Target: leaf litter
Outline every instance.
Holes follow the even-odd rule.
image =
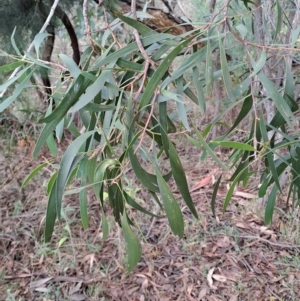
[[[19,186],[28,173],[37,163],[30,159],[24,145],[19,145],[14,151],[15,156],[9,158],[1,156],[1,165],[0,264],[1,281],[0,288],[5,300],[13,300],[12,296],[17,300],[117,300],[209,300],[297,300],[300,293],[300,267],[298,238],[298,214],[293,217],[294,236],[282,235],[282,232],[292,226],[289,219],[279,211],[275,214],[272,225],[268,227],[264,227],[262,212],[256,209],[251,198],[254,194],[252,190],[237,190],[226,212],[222,214],[223,201],[225,193],[219,192],[216,204],[216,217],[211,216],[210,199],[213,189],[213,180],[218,172],[213,164],[196,163],[189,159],[196,155],[196,151],[191,148],[185,156],[190,160],[183,160],[193,192],[192,194],[200,219],[196,220],[185,205],[181,207],[185,220],[185,237],[180,240],[171,234],[166,218],[159,219],[142,215],[138,212],[130,211],[130,217],[136,224],[134,230],[141,239],[143,256],[141,260],[131,274],[126,275],[126,264],[124,260],[125,241],[121,231],[109,217],[108,219],[111,230],[107,240],[102,242],[101,223],[101,214],[98,201],[90,195],[89,200],[89,228],[85,231],[80,223],[78,201],[76,195],[65,196],[64,204],[67,220],[56,224],[54,237],[49,245],[41,242],[47,201],[43,182],[49,174],[37,177],[20,193]],[[148,199],[146,193],[142,190],[138,192],[139,199]],[[171,183],[170,187],[176,196],[176,187]],[[67,238],[62,245],[58,245],[63,236]],[[143,203],[147,209],[151,209],[152,204]],[[108,218],[111,210],[106,207],[106,211]]]

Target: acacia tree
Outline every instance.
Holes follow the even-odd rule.
[[[132,207],[152,216],[157,216],[144,208],[122,188],[127,166],[131,166],[137,178],[165,213],[174,234],[182,238],[184,231],[183,217],[179,205],[167,183],[172,176],[184,201],[194,216],[198,217],[189,191],[185,174],[171,134],[177,131],[175,119],[179,119],[186,130],[190,130],[184,98],[188,98],[198,106],[202,114],[206,114],[206,100],[213,92],[214,86],[220,77],[227,96],[219,102],[227,107],[201,132],[195,128],[196,138],[186,134],[192,143],[204,149],[203,157],[210,155],[224,171],[236,167],[230,180],[232,184],[225,197],[223,211],[227,207],[236,185],[241,182],[245,185],[254,172],[254,162],[262,162],[265,167],[261,175],[262,184],[258,193],[261,198],[268,195],[265,214],[266,225],[271,222],[277,193],[282,190],[282,178],[290,169],[289,195],[296,206],[300,197],[298,169],[299,146],[295,115],[298,109],[295,92],[295,77],[292,71],[292,60],[297,50],[296,45],[300,29],[298,9],[300,5],[297,1],[284,2],[267,0],[241,1],[228,0],[225,4],[221,1],[207,7],[206,23],[195,28],[190,24],[177,36],[178,20],[172,23],[155,22],[155,9],[148,9],[148,14],[139,12],[132,0],[130,16],[122,14],[124,7],[128,9],[127,1],[116,2],[106,1],[100,3],[105,16],[110,13],[119,19],[105,24],[99,37],[94,39],[89,30],[89,20],[84,18],[90,44],[83,52],[81,59],[81,70],[74,60],[60,53],[61,65],[50,66],[69,73],[64,82],[58,81],[51,96],[58,105],[53,112],[39,120],[44,126],[33,152],[35,158],[45,142],[52,150],[55,146],[53,130],[60,141],[63,129],[72,132],[74,140],[61,159],[60,166],[50,179],[47,189],[50,193],[46,215],[45,240],[50,242],[56,219],[60,218],[64,191],[68,183],[75,177],[81,178],[81,185],[78,189],[82,224],[88,228],[87,185],[91,185],[101,205],[103,233],[107,237],[107,225],[104,207],[106,203],[112,208],[115,220],[122,227],[129,254],[128,258],[129,270],[133,269],[141,255],[140,243],[132,229],[133,224],[128,215],[128,208]],[[24,90],[37,67],[50,68],[32,56],[26,59],[17,58],[15,62],[3,67],[10,71],[16,64],[22,67],[15,77],[0,85],[0,92],[9,86],[14,87],[14,93],[6,97],[0,105],[1,112]],[[223,116],[236,107],[240,108],[235,120],[226,133],[212,141],[207,141],[208,134],[216,127]],[[132,40],[126,45],[121,45],[113,30],[122,23],[132,28]],[[253,120],[249,130],[245,131],[242,142],[231,141],[241,121],[249,117]],[[228,162],[222,162],[213,151],[219,145],[233,149]],[[212,198],[213,213],[218,188],[222,180],[221,175],[216,183]],[[73,121],[74,113],[79,115],[85,127],[79,129]],[[160,164],[161,160],[170,160],[170,170],[164,173]],[[182,56],[180,66],[173,70],[172,63],[178,56]],[[44,163],[30,174],[24,185],[44,166],[50,163]],[[177,116],[170,114],[170,102],[176,103]],[[83,2],[83,12],[88,11],[88,2]],[[239,49],[239,54],[231,48]]]

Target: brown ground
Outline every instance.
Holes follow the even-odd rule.
[[[30,144],[19,142],[19,146],[0,156],[0,281],[1,300],[76,300],[189,300],[299,300],[300,288],[300,275],[299,246],[293,244],[300,241],[298,219],[296,215],[292,218],[280,211],[276,213],[271,228],[264,227],[262,214],[255,209],[254,201],[248,198],[244,190],[236,193],[225,214],[221,213],[224,194],[220,192],[217,204],[217,217],[213,218],[210,207],[210,199],[213,189],[212,185],[213,177],[218,173],[209,162],[199,162],[199,154],[192,148],[179,147],[191,186],[199,185],[199,189],[191,189],[193,198],[200,216],[199,220],[194,219],[187,208],[182,205],[182,209],[185,219],[185,236],[181,241],[172,235],[165,219],[154,219],[133,211],[130,216],[136,223],[135,231],[141,239],[143,248],[143,256],[136,269],[130,274],[126,276],[124,241],[121,231],[109,217],[110,230],[109,238],[102,242],[101,219],[98,201],[91,196],[89,200],[90,228],[86,230],[80,225],[78,195],[67,196],[64,204],[66,219],[56,225],[54,237],[50,245],[40,242],[43,230],[47,200],[43,183],[52,170],[45,170],[43,174],[36,176],[25,189],[20,192],[20,185],[28,173],[38,163],[32,161],[29,155]],[[142,191],[134,190],[135,184],[128,179],[128,189],[137,197],[146,201],[142,204],[157,213],[157,209]]]

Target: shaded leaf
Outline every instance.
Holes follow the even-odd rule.
[[[159,171],[156,171],[156,173],[159,189],[164,206],[172,232],[176,235],[182,238],[182,237],[184,233],[184,226],[183,217],[179,206],[175,198],[167,184],[161,175]]]

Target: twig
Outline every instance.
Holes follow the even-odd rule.
[[[86,33],[90,42],[90,44],[94,52],[98,55],[100,55],[100,54],[95,47],[94,42],[91,35],[91,30],[88,19],[87,12],[87,6],[88,0],[84,0],[83,3],[83,15],[86,31]]]
[[[50,10],[50,12],[44,24],[39,32],[39,33],[43,33],[46,29],[50,22],[54,14],[56,8],[60,0],[55,0]],[[20,70],[21,66],[17,68],[16,68],[9,78],[10,79],[14,77],[18,72]],[[26,52],[29,53],[33,47],[34,45],[34,41],[32,41],[32,42],[29,46]],[[0,99],[4,95],[7,89],[8,88],[4,89],[0,95]],[[24,59],[27,57],[25,52],[25,54],[22,59]]]
[[[152,116],[154,111],[154,106],[157,98],[158,92],[159,94],[158,89],[156,89],[151,105],[151,110],[149,114],[148,118],[144,127],[143,126],[143,130],[141,136],[140,141],[134,152],[135,154],[141,146],[146,132],[148,126],[150,122],[150,120]]]
[[[122,46],[116,37],[113,31],[110,27],[107,16],[107,12],[105,7],[103,3],[104,2],[100,0],[99,3],[100,7],[101,6],[104,16],[105,20],[106,28],[109,29],[110,32],[114,41],[118,46],[121,50]]]
[[[299,250],[300,249],[300,245],[290,244],[286,244],[273,242],[271,241],[258,236],[250,235],[241,235],[237,234],[237,235],[222,233],[219,234],[224,235],[225,235],[234,237],[250,239],[255,240],[257,240],[270,245],[273,246],[280,247],[284,249],[295,249]]]
[[[141,53],[145,60],[145,66],[143,72],[143,77],[142,82],[138,91],[134,99],[134,101],[137,101],[140,94],[143,88],[144,84],[145,81],[147,77],[147,73],[150,66],[151,65],[155,70],[155,62],[152,60],[151,59],[146,52],[142,44],[141,39],[136,29],[134,29],[133,32],[134,37],[138,47]],[[133,19],[137,20],[136,9],[136,0],[132,0],[131,6],[131,10]]]

